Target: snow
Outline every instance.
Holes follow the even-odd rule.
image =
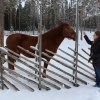
[[[54,92],[54,90],[48,91],[38,91],[38,90],[32,93],[33,92],[29,92],[24,90],[25,91],[16,92],[9,90],[0,91],[0,96],[1,100],[34,100],[32,99],[37,100],[52,100],[50,99],[55,100],[100,100],[100,92],[99,94],[98,89],[91,86],[83,86],[76,88],[72,88],[68,90],[63,89],[59,91],[55,90]]]
[[[90,84],[86,85],[85,85],[79,82],[82,85],[78,87],[74,87],[66,81],[48,72],[47,74],[51,76],[56,78],[62,82],[66,83],[67,84],[73,88],[69,89],[66,89],[62,87],[61,87],[62,89],[61,90],[57,90],[53,88],[52,87],[50,91],[47,91],[43,90],[39,91],[36,85],[32,85],[32,87],[36,90],[33,92],[31,92],[26,89],[20,85],[16,82],[13,83],[22,91],[16,92],[16,91],[12,89],[6,90],[6,89],[2,91],[1,89],[0,92],[0,99],[3,100],[34,100],[32,99],[37,100],[52,100],[50,99],[55,100],[100,100],[99,97],[100,99],[100,89],[98,88],[93,87],[92,85],[94,85],[94,82],[83,76],[79,74],[78,73],[78,77],[80,77],[84,80],[85,80]],[[65,39],[64,40],[61,44],[59,48],[63,49],[63,50],[68,52],[68,53],[72,54],[74,53],[67,48],[70,47],[74,49],[75,42],[71,40]],[[81,48],[83,48],[87,51],[89,52],[88,48],[90,48],[90,46],[83,40],[85,39],[81,40],[83,41],[79,40],[79,52],[87,58],[89,58],[86,54],[81,51]],[[53,60],[51,60],[50,63],[51,63],[62,69],[71,73],[73,72],[69,69],[56,62]],[[63,75],[71,80],[72,80],[72,78],[51,67],[52,66],[48,66],[48,69],[50,69],[56,72],[61,74],[62,75]],[[60,51],[58,49],[57,53],[71,60],[74,60]],[[56,56],[53,57],[56,58],[67,64],[72,66],[73,65],[67,62],[68,61],[63,60],[60,58]],[[33,71],[31,70],[25,66],[18,62],[16,62],[16,64],[21,66],[25,68],[31,72]],[[17,72],[27,77],[28,77],[25,73],[17,69],[16,68],[16,72]],[[81,60],[92,68],[92,65],[88,63],[80,57],[79,56],[79,60]],[[92,38],[93,32],[92,33],[88,32],[87,31],[87,35],[91,38]],[[94,74],[94,72],[89,70],[88,68],[83,66],[83,65],[79,63],[79,65],[83,67],[87,70],[88,70]],[[26,82],[27,85],[29,85],[29,82],[24,81],[23,79],[23,82]],[[5,63],[4,66],[7,67],[7,63]],[[8,36],[5,36],[5,42],[7,37]],[[85,73],[87,72],[83,71],[81,72]],[[87,75],[91,76],[91,75],[87,73]],[[31,77],[30,75],[30,79],[34,79]],[[17,79],[20,79],[18,76]],[[78,68],[78,70],[82,70],[80,69]],[[46,79],[49,81],[51,80]],[[32,58],[31,60],[33,60]],[[15,75],[14,77],[16,77]],[[7,79],[9,79],[8,77]],[[80,40],[80,37],[79,38]]]

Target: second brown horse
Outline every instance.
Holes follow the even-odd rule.
[[[56,53],[59,46],[64,39],[65,38],[67,38],[75,40],[76,38],[76,34],[74,30],[72,28],[68,23],[63,23],[65,22],[61,23],[60,24],[60,25],[56,26],[58,27],[55,27],[47,32],[43,34],[42,35],[42,52],[44,52],[48,53],[44,50],[47,49],[55,53]],[[28,57],[33,58],[33,56],[31,56],[18,48],[16,47],[19,46],[20,46],[27,50],[29,50],[31,52],[35,53],[35,51],[31,49],[30,50],[30,46],[36,46],[38,41],[38,36],[31,36],[23,34],[17,33],[18,34],[13,34],[9,36],[8,37],[6,41],[7,48],[8,48],[15,52],[19,54],[22,54]],[[14,66],[8,63],[8,65],[9,69],[10,69],[14,70]],[[8,60],[14,63],[15,61],[15,60],[8,56]],[[46,59],[49,63],[50,59],[51,58],[47,58],[47,57],[42,55],[42,57]],[[44,63],[44,68],[47,68],[48,64]],[[46,70],[42,71],[45,73],[46,73]],[[55,55],[49,55],[53,57]]]

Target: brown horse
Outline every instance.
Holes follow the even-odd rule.
[[[42,35],[42,52],[44,52],[48,53],[44,50],[47,49],[55,53],[56,53],[57,50],[59,46],[64,39],[65,38],[67,38],[75,40],[76,38],[76,34],[75,32],[69,24],[67,23],[62,22],[61,24],[47,32],[43,34]],[[30,46],[36,46],[36,45],[38,41],[38,36],[31,36],[23,34],[17,33],[18,34],[13,34],[9,36],[8,37],[6,41],[7,48],[8,48],[15,52],[19,54],[21,54],[21,53],[26,56],[31,58],[34,56],[31,56],[25,52],[21,50],[16,46],[20,46],[31,52],[35,53],[35,51],[31,49],[30,50]],[[14,63],[15,61],[15,60],[8,56],[8,60]],[[8,63],[8,67],[13,70],[14,70],[14,66],[12,66],[12,65]],[[47,57],[42,55],[42,57],[46,59],[49,63],[50,59],[51,58],[47,58]],[[48,64],[44,63],[44,68],[47,68]],[[46,70],[42,71],[45,73],[46,73]],[[53,57],[55,55],[52,55],[48,54]]]

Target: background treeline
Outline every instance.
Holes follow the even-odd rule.
[[[39,0],[4,0],[4,26],[5,30],[11,30],[12,27],[15,30],[19,30],[23,31],[27,30],[28,31],[32,31],[36,29],[38,29],[40,11]],[[42,6],[42,14],[43,22],[42,20],[43,26],[43,28],[47,29],[51,28],[55,26],[60,22],[62,21],[66,21],[70,23],[71,25],[75,27],[76,26],[75,22],[76,18],[76,15],[75,0],[70,0],[70,2],[67,1],[69,0],[41,0],[43,1]],[[84,3],[83,0],[80,0],[79,11],[79,26],[85,29],[86,28],[91,28],[96,29],[94,28],[100,27],[100,16],[99,14],[95,14],[94,16],[95,9],[93,9],[93,5],[91,3],[88,8],[88,6],[89,0],[86,0],[84,5]],[[97,4],[98,3],[94,3],[93,0],[91,0],[93,4]],[[25,4],[23,7],[23,3],[21,2],[25,2]],[[96,11],[97,13],[97,8]],[[92,9],[94,10],[91,10]],[[91,11],[93,12],[90,12]]]

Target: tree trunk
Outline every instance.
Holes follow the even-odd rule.
[[[31,3],[31,11],[30,11],[32,22],[32,26],[33,34],[34,36],[35,26],[35,17],[36,17],[35,13],[36,15],[35,10],[35,0],[32,0]]]
[[[3,6],[3,0],[0,0],[0,47],[4,46],[4,36],[3,32],[4,28],[3,30],[4,26],[4,19]],[[3,76],[2,62],[2,59],[1,59],[3,55],[2,55],[0,51],[0,75],[1,85],[2,89],[4,89]]]
[[[55,13],[54,4],[55,6],[54,0],[51,0],[51,22],[52,20],[51,25],[53,27],[55,27]]]
[[[4,19],[3,6],[3,0],[0,0],[0,47],[3,46],[4,46],[4,36],[3,32],[4,28]]]

